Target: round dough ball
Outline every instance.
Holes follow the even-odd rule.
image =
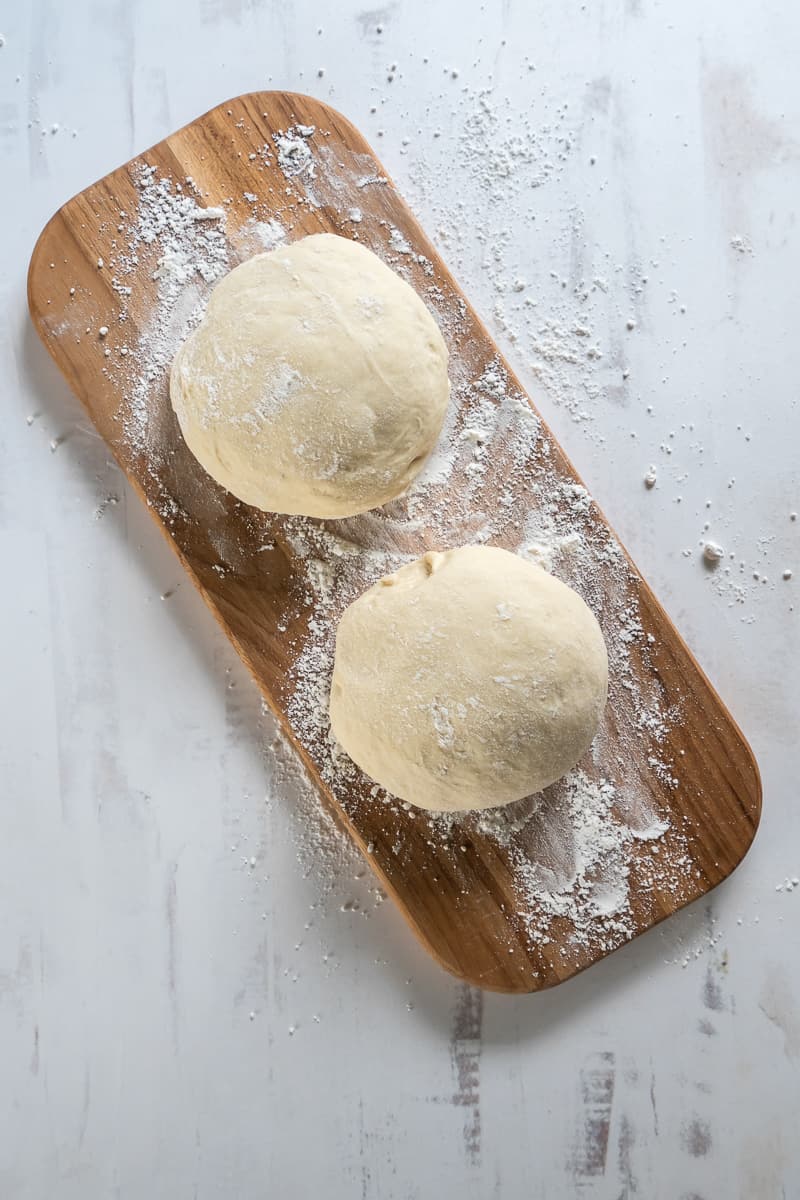
[[[449,396],[446,347],[436,322],[416,292],[373,253],[349,239],[321,233],[255,257],[239,265],[214,287],[204,318],[179,351],[172,365],[170,398],[187,445],[210,475],[241,500],[267,511],[331,518],[352,515],[386,503],[408,487],[434,446],[442,426]]]
[[[510,803],[547,787],[574,766],[588,748],[598,728],[606,700],[608,669],[606,649],[597,620],[578,593],[539,567],[497,547],[469,546],[441,553],[431,552],[375,584],[345,610],[338,628],[330,704],[331,729],[343,748],[362,770],[391,793],[422,808],[448,811],[479,809]]]

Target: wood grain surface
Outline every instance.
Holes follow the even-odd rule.
[[[642,862],[651,853],[646,843],[632,844],[630,870],[632,928],[605,945],[575,938],[563,922],[548,943],[526,936],[518,858],[474,824],[461,828],[456,842],[429,837],[415,815],[371,797],[369,780],[356,780],[345,798],[325,780],[318,746],[299,740],[287,714],[295,691],[297,662],[314,617],[334,622],[336,611],[315,614],[297,593],[296,580],[303,573],[284,519],[250,510],[212,483],[185,448],[169,405],[166,367],[153,382],[162,452],[157,461],[123,434],[129,392],[98,346],[97,329],[119,315],[122,303],[111,272],[97,266],[114,261],[119,214],[137,210],[136,170],[145,162],[177,182],[192,177],[207,206],[225,205],[228,232],[249,219],[245,192],[291,217],[290,238],[325,230],[353,237],[354,227],[345,215],[357,206],[363,213],[358,238],[379,252],[386,247],[386,229],[396,230],[415,253],[405,265],[412,283],[423,293],[434,285],[443,304],[459,308],[459,328],[445,332],[453,359],[466,354],[480,367],[502,357],[360,133],[335,110],[301,95],[267,92],[250,94],[221,105],[76,196],[55,214],[38,240],[29,271],[29,306],[39,334],[133,485],[151,511],[285,727],[327,801],[367,855],[367,860],[429,951],[452,973],[483,988],[526,993],[561,982],[720,883],[742,859],[753,838],[760,815],[761,791],[756,763],[739,730],[648,587],[631,566],[627,583],[650,652],[632,658],[645,686],[658,689],[664,706],[681,710],[658,749],[662,760],[679,766],[674,777],[647,769],[647,734],[641,733],[643,753],[631,767],[655,812],[679,832],[685,849],[679,883],[668,886],[645,885]],[[299,123],[316,129],[314,144],[326,149],[314,180],[286,178],[274,154],[263,154],[278,132]],[[125,338],[133,346],[154,304],[153,264],[143,251],[134,293],[126,303]],[[425,536],[399,531],[392,540],[414,553],[430,547]],[[578,480],[565,455],[555,446],[550,461],[565,480]],[[611,704],[606,724],[607,737],[620,736],[623,717]],[[598,537],[606,530],[602,513],[592,510]],[[270,538],[276,550],[265,557],[257,551]],[[220,543],[237,547],[221,564]],[[93,335],[75,336],[77,302],[78,324]],[[592,762],[585,769],[599,771],[609,764]],[[244,253],[234,239],[233,262]],[[457,472],[448,486],[461,486]],[[510,384],[519,387],[506,363]]]

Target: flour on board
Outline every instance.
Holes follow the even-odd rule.
[[[296,125],[284,131],[279,131],[273,135],[279,167],[287,179],[301,175],[307,175],[310,179],[315,175],[316,169],[309,141],[315,132],[314,126]]]
[[[679,893],[694,871],[683,833],[652,808],[647,781],[654,773],[669,786],[680,786],[675,765],[662,757],[666,734],[681,713],[666,709],[639,613],[637,583],[624,553],[599,517],[589,494],[560,467],[549,435],[498,359],[483,360],[471,337],[463,300],[432,279],[430,264],[392,227],[370,218],[352,202],[366,182],[362,155],[349,166],[336,160],[336,179],[329,182],[330,157],[310,126],[297,126],[274,136],[276,157],[287,182],[299,189],[294,205],[283,196],[271,215],[245,196],[250,215],[234,220],[231,206],[207,207],[191,180],[171,181],[144,164],[136,168],[137,210],[120,214],[117,238],[107,263],[121,307],[104,343],[125,342],[126,355],[109,362],[123,398],[121,418],[129,448],[143,456],[154,479],[159,477],[168,404],[165,381],[175,351],[201,316],[212,284],[254,248],[260,222],[277,245],[298,215],[322,202],[414,284],[438,321],[451,349],[452,402],[439,444],[407,495],[376,511],[326,524],[298,517],[264,518],[257,551],[265,572],[278,536],[294,553],[294,607],[279,628],[303,627],[291,643],[289,721],[340,806],[358,826],[359,807],[378,803],[395,833],[392,852],[399,865],[409,852],[402,825],[414,821],[429,842],[457,861],[470,835],[496,841],[514,865],[516,920],[532,948],[548,942],[556,925],[570,927],[572,944],[609,949],[632,937],[631,889]],[[593,759],[541,794],[501,810],[452,817],[421,812],[364,783],[363,775],[331,739],[327,711],[336,622],[343,609],[374,581],[430,549],[469,543],[500,545],[536,560],[579,591],[598,617],[609,649],[610,705],[593,749]],[[539,155],[512,140],[494,149],[494,190],[511,189],[520,160],[547,177],[570,151],[570,137],[557,126]],[[143,262],[155,287],[148,320],[134,336],[124,335],[129,306]],[[235,572],[244,555],[210,505],[209,541],[219,556],[218,573]],[[543,361],[561,362],[556,335],[545,318],[541,325]],[[446,705],[432,715],[444,745],[453,730]],[[289,402],[293,381],[289,374],[275,381],[273,401]],[[158,512],[169,523],[174,502],[164,489]],[[254,155],[254,175],[265,158]]]

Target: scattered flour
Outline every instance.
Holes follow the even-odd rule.
[[[737,234],[732,236],[730,240],[730,245],[733,250],[742,255],[753,253],[752,245],[746,237]]]
[[[128,386],[123,396],[123,421],[128,442],[136,451],[155,450],[150,421],[153,397],[163,395],[163,382],[176,350],[201,317],[209,288],[233,265],[230,260],[223,208],[202,208],[198,191],[190,178],[179,184],[159,175],[156,168],[143,163],[135,169],[134,180],[139,197],[135,217],[122,212],[118,232],[124,245],[108,264],[113,271],[112,286],[121,299],[119,322],[126,323],[132,282],[147,274],[156,284],[156,292],[147,323],[140,335],[134,365],[127,373]]]
[[[396,227],[392,227],[390,232],[389,245],[391,249],[402,255],[408,255],[412,254],[412,250],[407,240]]]
[[[367,849],[384,875],[445,871],[456,883],[473,843],[486,844],[509,863],[514,895],[513,918],[533,955],[554,938],[578,961],[628,940],[656,910],[659,892],[686,899],[698,890],[685,832],[663,811],[664,795],[681,784],[664,748],[681,712],[667,705],[640,610],[638,576],[499,359],[489,357],[461,298],[435,279],[429,259],[414,250],[393,224],[361,222],[359,191],[370,184],[387,184],[354,155],[351,165],[334,158],[312,127],[296,126],[274,135],[276,160],[288,184],[279,217],[251,216],[235,227],[224,206],[207,208],[192,180],[171,181],[143,162],[135,168],[136,210],[119,214],[118,235],[106,259],[120,303],[116,324],[105,314],[111,344],[136,312],[125,354],[106,368],[120,394],[120,422],[128,452],[145,465],[151,501],[178,541],[181,522],[196,541],[207,537],[210,568],[221,581],[232,574],[269,580],[274,564],[291,558],[289,607],[276,617],[288,653],[288,682],[282,698],[294,733],[353,828],[373,831]],[[260,238],[261,249],[291,235],[293,220],[322,202],[412,282],[437,317],[451,350],[452,403],[439,445],[409,493],[384,508],[354,518],[325,522],[260,514],[231,502],[185,455],[182,464],[167,395],[166,377],[176,349],[201,316],[210,288]],[[611,700],[590,760],[541,794],[500,810],[449,818],[414,810],[370,783],[330,738],[327,705],[336,624],[343,609],[376,579],[429,550],[471,542],[501,545],[541,563],[579,591],[600,620],[609,650]],[[542,183],[558,171],[572,150],[572,137],[562,117],[532,143],[497,115],[488,94],[481,97],[464,146],[498,204],[517,188],[520,169]],[[597,361],[589,329],[557,315],[537,318],[536,342],[542,370],[586,380],[587,363]],[[443,745],[453,733],[448,712],[432,713]],[[323,859],[328,836],[324,822],[308,857]],[[277,380],[272,399],[289,396],[293,380]],[[255,170],[269,158],[267,147],[251,156]],[[658,812],[653,797],[653,777],[662,782]],[[525,303],[525,283],[512,293]]]
[[[260,243],[261,248],[264,252],[271,250],[285,241],[286,232],[279,222],[274,219],[264,221],[254,221],[253,230]]]

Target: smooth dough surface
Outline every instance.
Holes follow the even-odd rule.
[[[598,728],[606,701],[608,672],[606,648],[597,620],[579,595],[543,569],[507,551],[486,546],[468,546],[442,553],[432,552],[379,581],[347,608],[338,626],[330,705],[332,732],[345,751],[367,775],[399,798],[432,810],[471,810],[509,803],[547,787],[574,766],[588,748]]]
[[[170,398],[187,445],[210,475],[238,498],[263,510],[320,517],[345,517],[381,505],[402,493],[419,471],[440,433],[449,397],[446,348],[436,322],[416,292],[372,252],[349,239],[321,233],[255,257],[239,265],[214,287],[204,318],[179,351],[172,365]]]

